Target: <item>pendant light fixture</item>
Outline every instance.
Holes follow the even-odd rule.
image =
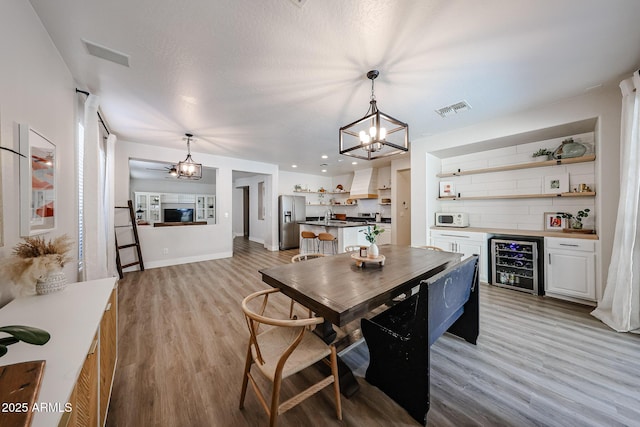
[[[409,151],[408,125],[378,110],[374,90],[374,81],[379,75],[379,70],[372,70],[367,73],[367,78],[371,79],[371,90],[370,107],[365,116],[352,123],[340,128],[339,134],[340,138],[340,154],[367,160],[372,160]]]
[[[193,135],[189,133],[186,133],[184,138],[187,142],[188,154],[185,160],[178,163],[177,168],[177,177],[180,179],[185,179],[198,180],[202,178],[202,164],[196,163],[192,158],[190,151],[190,143],[192,139]],[[169,172],[173,175],[173,169]]]

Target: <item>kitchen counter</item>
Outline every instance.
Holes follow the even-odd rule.
[[[370,225],[365,222],[359,222],[337,221],[333,220],[327,224],[323,221],[308,221],[300,222],[300,231],[310,231],[316,234],[323,233],[328,233],[333,235],[337,241],[337,250],[339,254],[345,252],[345,247],[353,245],[361,245],[370,246],[366,239],[364,233]],[[300,239],[300,253],[306,253],[305,249],[307,245],[303,244],[302,239]],[[330,254],[329,245],[326,245],[326,252]],[[323,252],[321,247],[321,252]]]
[[[430,230],[451,231],[474,232],[493,234],[497,234],[521,236],[544,237],[572,238],[577,239],[598,240],[598,235],[596,234],[573,233],[567,232],[537,230],[522,230],[491,228],[469,227],[453,227],[431,226]]]
[[[328,222],[322,221],[309,221],[299,222],[299,224],[328,227],[344,228],[347,227],[360,227],[369,225],[366,221],[358,222],[344,221],[332,220]]]

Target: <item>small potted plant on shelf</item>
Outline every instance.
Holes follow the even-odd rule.
[[[379,254],[379,249],[376,243],[377,236],[386,230],[375,225],[372,227],[368,226],[366,230],[359,230],[364,233],[366,239],[370,244],[367,257],[371,258],[377,258]]]
[[[541,148],[532,154],[532,157],[536,159],[538,161],[544,161],[552,159],[553,152],[552,152],[545,148]]]
[[[589,216],[590,209],[586,208],[586,209],[578,211],[578,212],[575,216],[570,213],[559,213],[557,218],[563,218],[567,219],[567,223],[569,227],[568,231],[570,232],[579,230],[582,232],[590,232],[593,230],[583,230],[583,225],[582,220]]]

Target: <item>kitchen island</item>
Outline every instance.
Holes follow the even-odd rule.
[[[309,231],[316,234],[323,233],[328,233],[334,235],[337,240],[338,253],[345,253],[345,246],[356,245],[370,246],[366,239],[363,231],[370,225],[366,222],[356,222],[331,220],[327,222],[323,221],[308,221],[300,222],[300,232]],[[300,254],[307,253],[305,246],[300,238]],[[319,250],[322,252],[322,245]]]

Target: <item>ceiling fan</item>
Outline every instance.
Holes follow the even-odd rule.
[[[171,167],[167,166],[163,166],[163,168],[162,169],[156,168],[144,168],[147,170],[164,171],[162,172],[168,171],[168,174],[172,176],[173,177],[177,177],[178,174],[177,169],[175,165],[171,165]]]

